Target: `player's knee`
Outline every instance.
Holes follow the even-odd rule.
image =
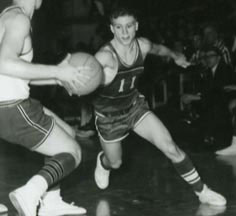
[[[119,160],[111,161],[110,162],[110,166],[112,169],[116,169],[120,168],[121,164],[122,166],[122,161],[120,158]]]
[[[76,167],[79,165],[82,159],[82,154],[81,149],[79,145],[77,145],[74,150],[74,154],[73,155],[75,159],[76,163]]]
[[[164,154],[173,162],[177,162],[181,161],[184,157],[184,155],[182,151],[177,147],[173,140],[171,140],[171,142],[170,140],[166,146]]]
[[[71,145],[70,148],[69,148],[66,150],[64,151],[71,154],[75,160],[75,163],[76,167],[79,165],[82,159],[82,155],[80,146],[75,141],[75,144]]]
[[[71,127],[67,129],[69,130],[67,131],[70,136],[75,139],[76,137],[76,131]]]

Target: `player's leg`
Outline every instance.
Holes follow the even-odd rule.
[[[122,148],[121,143],[124,138],[128,135],[128,129],[127,116],[125,115],[104,116],[104,115],[96,113],[95,123],[96,127],[100,140],[101,146],[103,151],[98,154],[97,159],[97,163],[95,171],[95,181],[97,185],[100,189],[104,189],[108,187],[109,183],[109,177],[111,169],[118,169],[122,162]]]
[[[102,151],[98,154],[97,159],[95,171],[94,175],[96,184],[100,189],[104,189],[108,187],[109,183],[109,178],[111,169],[118,169],[122,163],[122,151],[121,142],[104,142],[101,138],[100,141],[103,151]]]
[[[75,215],[81,214],[81,209],[81,208],[73,204],[66,203],[63,199],[62,200],[60,186],[61,185],[57,184],[51,188],[46,192],[42,198],[42,201],[38,211],[39,216],[68,215],[77,214]],[[44,106],[44,110],[45,114],[52,116],[58,125],[62,128],[73,138],[75,138],[75,132],[73,128],[69,125],[53,112],[45,107]],[[45,157],[45,163],[48,163],[46,162],[52,158],[50,157]],[[85,212],[82,208],[82,212]]]
[[[47,108],[45,106],[43,109],[46,115],[52,116],[55,120],[58,125],[66,131],[64,132],[66,132],[71,136],[74,138],[75,138],[76,134],[75,130],[68,124],[53,112]]]
[[[202,181],[196,169],[192,163],[189,157],[175,144],[169,132],[160,120],[152,113],[146,115],[141,121],[137,122],[136,127],[135,125],[134,131],[142,137],[147,140],[153,144],[167,156],[172,162],[177,171],[182,178],[191,186],[201,202],[217,205],[225,205],[226,203],[225,198],[209,189]]]
[[[51,158],[36,175],[33,176],[25,185],[10,193],[10,198],[13,204],[16,208],[20,214],[27,216],[34,215],[40,199],[41,199],[50,186],[54,185],[71,172],[79,165],[81,158],[81,151],[79,146],[74,139],[73,139],[59,126],[56,123],[49,136],[42,145],[35,149],[35,151],[51,157]],[[79,212],[84,213],[87,211],[82,208],[78,208]]]
[[[25,185],[10,193],[10,198],[13,204],[21,215],[35,215],[37,206],[40,200],[50,186],[58,182],[72,171],[79,165],[81,158],[81,151],[77,142],[56,123],[54,125],[51,118],[43,113],[37,102],[31,101],[25,101],[15,107],[14,108],[15,117],[18,123],[14,125],[14,130],[22,133],[18,134],[19,139],[14,142],[18,142],[22,145],[35,151],[48,156],[51,156],[51,158],[38,173],[31,178]],[[24,132],[17,130],[19,128],[24,128]]]
[[[58,125],[58,131],[54,130],[52,134],[48,137],[47,144],[43,145],[36,149],[36,151],[46,154],[50,153],[51,154],[51,158],[49,158],[45,164],[44,170],[48,166],[52,170],[52,166],[54,159],[55,161],[55,156],[52,155],[60,155],[60,152],[66,152],[72,155],[75,159],[75,165],[65,163],[61,163],[61,166],[65,166],[63,170],[66,170],[66,173],[62,174],[61,178],[51,183],[51,185],[55,185],[55,182],[57,182],[72,171],[77,167],[81,160],[81,151],[79,145],[74,138],[69,135]],[[87,211],[83,208],[67,204],[60,199],[60,192],[59,188],[54,188],[43,196],[43,202],[44,206],[39,209],[39,215],[43,216],[47,216],[70,214],[83,214]],[[53,148],[53,149],[57,148],[57,152],[49,153],[49,146]],[[67,147],[65,149],[65,143],[67,143]],[[59,142],[53,140],[61,140]],[[48,174],[43,172],[42,174]],[[53,208],[57,206],[57,209]],[[59,160],[56,162],[60,162]]]
[[[64,201],[61,195],[61,191],[60,184],[58,183],[49,188],[49,190],[45,193],[41,199],[40,205],[38,209],[38,215],[41,216],[50,216],[69,215],[78,215],[85,212],[86,211],[82,208],[78,206],[77,206],[72,202],[68,203]],[[51,157],[45,157],[45,163],[51,159]]]

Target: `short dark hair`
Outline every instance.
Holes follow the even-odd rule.
[[[137,11],[134,9],[132,9],[128,7],[119,7],[112,9],[109,16],[110,23],[112,23],[113,19],[115,19],[122,16],[133,16],[137,21]]]

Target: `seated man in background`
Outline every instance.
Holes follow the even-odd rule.
[[[214,46],[208,46],[203,49],[204,54],[203,58],[206,69],[199,73],[200,77],[199,90],[196,94],[185,95],[181,98],[184,103],[191,103],[196,100],[200,105],[201,113],[204,117],[207,122],[205,130],[205,137],[204,141],[208,143],[214,143],[216,130],[221,123],[223,119],[227,116],[227,111],[228,97],[226,93],[225,95],[224,87],[232,83],[233,77],[233,72],[232,67],[226,64],[222,58],[220,50]]]
[[[202,96],[201,98],[203,87],[203,82],[206,72],[207,68],[205,58],[205,52],[201,50],[199,50],[198,55],[194,61],[191,61],[191,66],[188,67],[185,74],[188,76],[188,89],[181,96],[180,102],[181,102],[182,109],[184,112],[184,116],[182,120],[187,123],[191,124],[200,117],[200,114],[202,110],[201,102]]]

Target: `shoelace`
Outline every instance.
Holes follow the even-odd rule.
[[[76,204],[74,202],[68,203],[64,202],[61,196],[60,196],[58,200],[59,201],[63,203],[65,203],[65,205],[69,205],[73,206]],[[41,207],[41,205],[44,206],[45,205],[44,200],[40,198],[39,203]]]
[[[39,203],[40,207],[42,205],[44,205],[44,203],[42,199],[43,198],[40,198]]]

